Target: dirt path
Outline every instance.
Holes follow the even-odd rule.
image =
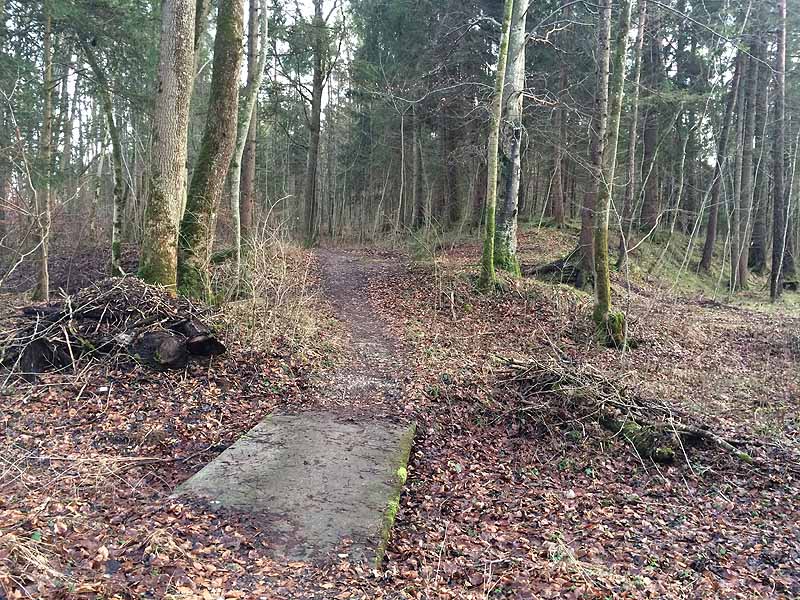
[[[389,269],[398,269],[394,264],[332,251],[320,252],[323,293],[344,327],[348,343],[341,365],[322,376],[312,387],[299,412],[273,412],[179,488],[179,495],[206,500],[209,506],[252,515],[269,542],[270,554],[278,558],[328,562],[343,554],[357,560],[380,561],[396,513],[415,430],[410,420],[401,418],[403,388],[400,347],[397,340],[387,334],[385,323],[378,319],[367,298],[370,278]]]
[[[335,249],[322,249],[317,253],[322,275],[322,288],[324,295],[331,305],[335,316],[344,325],[348,339],[348,361],[317,389],[323,404],[335,403],[338,407],[359,410],[381,406],[387,413],[396,414],[406,376],[403,348],[373,307],[369,299],[369,283],[377,276],[385,277],[389,273],[400,270],[402,266],[396,261]]]

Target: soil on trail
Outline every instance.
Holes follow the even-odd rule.
[[[397,415],[404,385],[407,381],[404,352],[402,345],[370,301],[369,285],[371,281],[393,277],[403,270],[400,261],[337,249],[324,249],[317,252],[320,270],[322,294],[330,304],[334,315],[344,327],[347,340],[346,362],[316,386],[319,403],[329,408],[360,413],[370,410],[389,415]]]

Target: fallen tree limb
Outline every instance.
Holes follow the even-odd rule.
[[[535,402],[542,416],[546,415],[548,406],[564,415],[567,420],[594,421],[610,432],[632,444],[639,454],[659,462],[671,462],[676,456],[676,448],[701,440],[709,442],[729,454],[749,464],[756,464],[755,459],[734,440],[730,439],[706,426],[694,423],[691,415],[680,413],[673,407],[643,396],[620,381],[612,380],[591,365],[575,363],[562,356],[545,360],[533,358],[525,361],[505,359],[505,367],[499,377],[500,390],[512,390],[514,394],[506,397],[522,399],[523,413],[531,414],[527,407]]]

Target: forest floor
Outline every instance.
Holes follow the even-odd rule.
[[[3,386],[0,449],[0,597],[189,598],[787,598],[800,596],[800,395],[800,317],[786,311],[716,301],[633,264],[630,280],[615,276],[616,302],[628,312],[637,348],[623,352],[599,347],[593,340],[590,295],[526,278],[491,296],[477,293],[474,283],[479,246],[461,243],[402,252],[372,249],[330,249],[298,258],[294,268],[303,272],[312,259],[310,285],[317,293],[306,304],[302,336],[293,327],[272,326],[268,343],[257,344],[219,318],[231,351],[223,358],[166,375],[96,363],[80,375],[48,375],[32,385],[19,382]],[[221,515],[170,497],[173,489],[276,408],[297,411],[323,409],[415,420],[419,426],[406,488],[382,572],[349,559],[346,543],[333,562],[318,564],[274,560],[268,536],[246,515]],[[701,443],[666,467],[643,458],[621,437],[507,400],[497,392],[504,358],[546,357],[555,354],[599,369],[643,395],[658,398],[694,415],[726,437],[751,440],[754,466]],[[543,264],[568,250],[572,235],[546,230],[523,233],[519,245],[524,268]]]

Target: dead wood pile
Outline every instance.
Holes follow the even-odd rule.
[[[201,318],[204,310],[185,299],[172,297],[161,288],[150,286],[135,278],[109,278],[53,304],[29,306],[13,317],[0,330],[0,363],[6,368],[29,377],[46,372],[74,368],[80,359],[92,357],[129,357],[157,369],[183,368],[191,356],[212,356],[224,353],[226,348]]]
[[[743,461],[752,463],[754,458],[740,447],[739,441],[733,443],[703,424],[696,423],[691,415],[684,413],[665,403],[643,396],[621,382],[606,377],[599,369],[587,364],[581,365],[562,357],[551,358],[545,360],[533,359],[522,361],[507,359],[505,367],[499,378],[500,389],[511,394],[516,411],[528,416],[537,415],[543,419],[558,413],[563,421],[583,422],[594,421],[612,433],[632,444],[640,455],[662,463],[674,460],[677,454],[685,456],[687,447],[703,441],[713,444]]]

